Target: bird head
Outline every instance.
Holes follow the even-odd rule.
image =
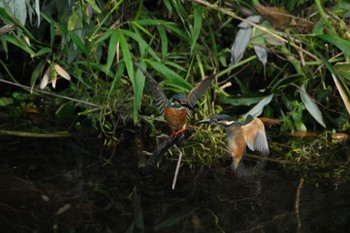
[[[192,105],[190,103],[185,95],[181,94],[175,94],[170,100],[170,106],[177,108],[186,108],[192,110],[190,111],[194,111],[194,109]]]
[[[206,119],[196,122],[196,124],[202,124],[204,123],[216,125],[223,127],[228,127],[234,123],[236,123],[235,122],[231,116],[224,114],[217,114],[219,115],[214,115]]]

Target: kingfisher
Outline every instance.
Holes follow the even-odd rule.
[[[224,127],[227,133],[228,147],[229,152],[233,159],[232,165],[231,166],[236,174],[237,173],[237,169],[240,162],[246,151],[246,146],[253,151],[257,150],[258,151],[265,155],[269,155],[269,149],[264,126],[263,122],[258,118],[254,118],[249,115],[244,123],[240,122],[234,121],[232,117],[223,113],[218,115],[214,115],[209,118],[196,122],[196,124],[206,123]]]
[[[211,85],[212,81],[215,79],[215,75],[212,75],[205,79],[199,82],[190,92],[187,96],[181,93],[175,94],[172,98],[168,99],[162,90],[157,82],[141,65],[134,61],[134,63],[142,72],[148,79],[148,84],[150,89],[152,93],[155,97],[155,101],[161,114],[163,114],[165,119],[169,125],[173,130],[170,136],[171,138],[180,133],[186,130],[187,121],[187,117],[191,115],[194,110],[193,106],[197,103],[197,102],[205,93]]]

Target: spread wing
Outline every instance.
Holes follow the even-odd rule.
[[[198,83],[190,92],[187,98],[188,98],[189,104],[192,106],[194,106],[197,102],[204,94],[211,85],[214,79],[215,79],[215,75],[214,74],[212,75]]]
[[[250,149],[254,151],[256,150],[264,154],[264,155],[268,155],[269,153],[269,149],[265,131],[265,128],[263,123],[260,119],[256,118],[254,118],[254,119],[250,121],[251,122],[243,126],[244,132],[244,136],[245,134],[247,144],[249,148]]]
[[[138,63],[134,61],[134,63],[148,79],[147,84],[155,98],[155,101],[158,108],[161,114],[165,113],[164,112],[164,110],[167,105],[169,101],[161,89],[159,85],[155,79]]]

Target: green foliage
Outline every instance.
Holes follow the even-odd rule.
[[[19,0],[13,1],[2,0],[0,7],[0,17],[3,22],[14,25],[15,30],[1,36],[1,52],[7,55],[7,59],[1,61],[8,77],[30,85],[33,91],[39,83],[46,91],[59,92],[76,100],[83,100],[96,104],[99,108],[81,105],[75,109],[79,116],[85,116],[97,125],[109,136],[114,137],[113,125],[117,122],[138,124],[149,115],[145,98],[149,93],[144,90],[146,85],[144,76],[133,65],[134,58],[142,63],[161,85],[167,93],[180,92],[188,92],[195,83],[216,71],[218,83],[213,85],[212,95],[205,97],[198,108],[199,116],[211,114],[215,111],[225,111],[231,115],[245,115],[253,113],[281,119],[284,123],[283,129],[288,131],[313,129],[322,127],[334,127],[333,119],[347,111],[338,112],[339,99],[348,107],[347,101],[350,95],[347,68],[349,60],[349,34],[347,29],[348,5],[336,2],[331,2],[324,6],[318,1],[296,1],[280,2],[279,6],[291,11],[295,24],[287,25],[283,28],[276,28],[273,20],[262,14],[252,20],[244,20],[247,16],[242,9],[244,5],[253,15],[259,15],[257,8],[259,1],[254,1],[250,4],[243,1],[234,5],[231,11],[204,1],[165,1],[152,5],[142,1],[109,1],[105,2],[92,0],[76,1],[49,1],[43,2],[26,0],[26,5],[18,6]],[[24,55],[22,72],[29,75],[22,81],[16,74],[16,67],[12,65],[14,52]],[[232,54],[240,49],[240,53],[235,55],[235,63],[230,62],[230,53],[229,48],[235,41]],[[296,15],[298,7],[306,9],[307,15]],[[71,76],[71,80],[60,80],[64,71]],[[329,91],[334,88],[338,89],[340,94]],[[236,37],[241,31],[246,34],[241,37]],[[42,79],[46,76],[48,83],[43,83]],[[266,1],[271,7],[275,2]],[[53,88],[57,81],[57,91]],[[321,17],[313,17],[316,13]],[[37,27],[29,27],[32,23]]]

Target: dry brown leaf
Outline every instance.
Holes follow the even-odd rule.
[[[59,65],[55,63],[52,64],[54,64],[54,68],[57,73],[65,79],[69,81],[71,80],[71,78],[67,71],[64,69]]]
[[[266,7],[260,4],[259,4],[255,6],[256,10],[262,15],[262,17],[266,19],[274,28],[279,29],[284,29],[292,25],[295,25],[296,23],[293,16],[288,13],[288,11],[283,8],[273,7]]]
[[[338,140],[340,141],[344,141],[348,139],[348,135],[345,133],[336,133],[332,135],[332,139]]]
[[[280,120],[266,117],[265,117],[259,117],[259,118],[264,124],[269,125],[278,125],[282,124],[280,122]]]
[[[56,215],[59,215],[70,209],[72,206],[69,202],[68,204],[66,204],[59,209],[56,213]]]
[[[45,72],[41,81],[40,85],[40,89],[44,89],[46,87],[49,82],[49,81],[51,74],[51,70],[50,65]]]
[[[295,131],[291,133],[289,133],[286,135],[297,137],[315,137],[318,135],[315,133],[303,131]]]

